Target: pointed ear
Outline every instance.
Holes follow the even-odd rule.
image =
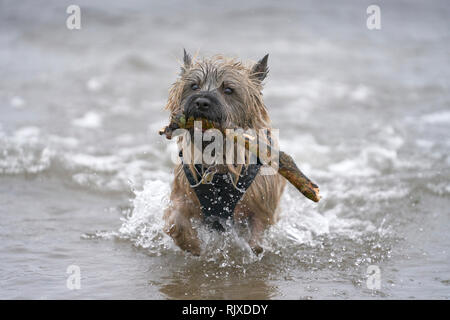
[[[266,54],[265,56],[254,65],[251,72],[251,76],[260,81],[260,82],[264,80],[265,79],[267,75],[269,70],[267,65],[268,59],[269,54]]]
[[[192,64],[192,60],[191,55],[187,53],[185,49],[183,49],[184,53],[183,62],[184,64],[181,69],[181,74],[183,74],[190,68]]]

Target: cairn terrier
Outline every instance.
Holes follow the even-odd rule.
[[[180,248],[199,256],[201,252],[200,242],[192,223],[193,218],[210,223],[215,229],[223,230],[223,220],[247,225],[250,231],[248,241],[250,248],[257,254],[262,253],[261,238],[265,229],[277,221],[279,201],[287,181],[278,174],[261,174],[261,164],[231,164],[223,165],[221,160],[218,164],[195,164],[182,162],[176,166],[169,205],[164,214],[165,225],[164,230]],[[184,113],[187,117],[204,118],[219,124],[221,128],[241,128],[245,130],[271,130],[271,122],[262,95],[263,82],[268,72],[268,54],[257,62],[246,63],[219,55],[202,59],[192,58],[185,50],[180,76],[170,89],[166,109],[173,115]],[[205,172],[214,173],[205,184]],[[180,151],[180,158],[184,157]],[[202,144],[202,149],[207,145]]]

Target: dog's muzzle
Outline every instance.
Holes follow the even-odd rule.
[[[207,91],[203,91],[196,94],[191,95],[187,100],[184,108],[184,112],[187,117],[202,118],[208,119],[217,122],[222,122],[223,118],[223,110],[221,105],[218,99],[214,93]]]

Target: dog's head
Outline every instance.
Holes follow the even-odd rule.
[[[267,63],[268,55],[264,56],[261,60],[256,63],[245,64],[237,60],[218,55],[211,58],[193,59],[185,50],[182,68],[180,76],[170,90],[169,99],[166,107],[173,115],[183,112],[188,116],[206,118],[220,123],[223,128],[235,128],[252,129],[269,128],[270,122],[267,111],[262,98],[262,82],[267,75],[268,71]]]

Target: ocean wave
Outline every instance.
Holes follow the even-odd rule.
[[[7,137],[5,134],[0,132],[0,173],[9,175],[13,174],[26,173],[35,174],[47,170],[50,166],[55,153],[52,149],[45,144],[39,139],[40,133],[40,129],[36,127],[25,127],[15,132],[11,137]]]
[[[143,186],[145,181],[149,179],[158,179],[169,180],[169,169],[162,165],[156,164],[154,160],[159,158],[162,152],[149,145],[122,146],[110,154],[99,153],[94,149],[84,146],[76,137],[63,137],[44,133],[38,127],[25,127],[16,131],[10,136],[0,131],[0,174],[11,175],[48,173],[74,185],[102,192],[119,191],[128,191],[132,188],[139,188]]]

